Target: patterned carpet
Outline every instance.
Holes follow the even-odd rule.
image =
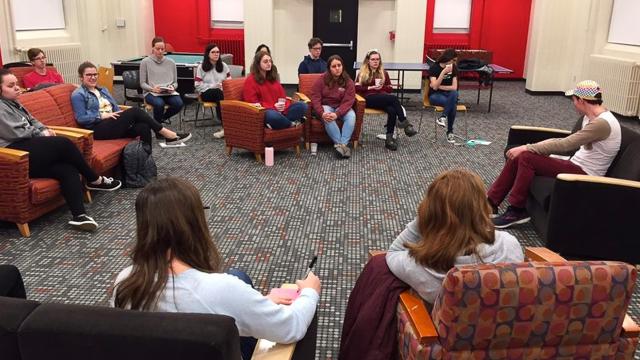
[[[458,116],[455,131],[461,133],[466,118],[471,137],[492,141],[491,145],[472,148],[447,144],[439,127],[438,143],[433,143],[433,114],[426,111],[420,134],[412,138],[400,136],[398,152],[389,152],[375,135],[383,130],[384,117],[366,117],[363,133],[363,148],[358,149],[350,160],[337,160],[331,146],[320,146],[317,157],[305,151],[299,159],[293,151],[277,152],[273,168],[255,163],[253,155],[238,149],[229,157],[224,153],[224,142],[211,137],[218,126],[193,129],[194,137],[187,147],[170,149],[155,147],[154,154],[161,176],[177,175],[188,179],[200,189],[204,203],[213,207],[209,224],[227,265],[245,269],[262,292],[299,278],[314,253],[319,255],[316,271],[323,285],[319,308],[318,359],[333,359],[337,357],[342,321],[349,293],[366,260],[368,249],[385,249],[415,215],[418,203],[431,180],[439,173],[449,168],[464,167],[478,172],[488,186],[494,180],[503,163],[502,151],[510,124],[523,124],[570,129],[577,117],[569,100],[560,96],[531,96],[524,93],[524,82],[498,82],[494,91],[492,113],[486,113],[487,92],[483,92],[480,105],[475,105],[475,90],[462,91],[461,101],[472,105],[470,113]],[[0,223],[0,263],[10,263],[19,266],[25,279],[29,298],[39,301],[106,305],[110,288],[117,273],[129,264],[128,253],[135,238],[134,201],[138,190],[125,189],[111,193],[96,193],[87,211],[101,224],[98,232],[89,234],[71,231],[66,223],[69,217],[66,207],[59,209],[31,223],[32,237],[22,239],[13,224]],[[509,230],[524,246],[542,244],[530,223]],[[418,95],[413,93],[408,115],[417,127],[420,115],[416,108]],[[640,290],[636,290],[631,307],[633,319],[640,322]],[[623,124],[639,130],[638,119],[625,119]],[[191,119],[194,115],[192,106],[186,114]]]

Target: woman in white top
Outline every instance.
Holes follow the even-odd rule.
[[[115,307],[146,311],[207,313],[227,315],[234,318],[240,335],[244,358],[250,358],[253,348],[244,344],[251,343],[255,344],[255,340],[246,337],[261,338],[280,343],[292,343],[302,339],[313,319],[319,298],[320,279],[311,272],[306,279],[295,282],[300,289],[299,296],[293,300],[270,295],[264,296],[247,283],[235,276],[221,272],[223,261],[209,232],[203,209],[203,205],[197,189],[185,180],[168,177],[149,184],[137,195],[136,204],[137,241],[132,253],[132,265],[121,272],[117,277],[112,302]]]
[[[468,265],[483,263],[518,262],[524,261],[523,251],[516,238],[505,232],[495,230],[490,218],[491,208],[487,200],[484,184],[478,175],[467,170],[457,169],[443,172],[432,182],[419,206],[417,218],[411,222],[392,244],[386,256],[387,264],[392,272],[418,292],[428,303],[433,304],[441,289],[446,273],[455,266]]]
[[[207,102],[216,102],[216,115],[222,124],[220,101],[224,99],[222,88],[222,82],[226,79],[231,77],[229,67],[220,58],[221,52],[219,47],[215,43],[211,43],[205,48],[202,63],[198,65],[195,78],[195,89],[200,95],[201,100]],[[222,129],[214,134],[214,137],[221,138],[224,136],[224,130]]]

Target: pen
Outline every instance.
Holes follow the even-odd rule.
[[[317,260],[317,255],[315,255],[308,266],[308,270],[305,277],[306,278],[312,270]]]

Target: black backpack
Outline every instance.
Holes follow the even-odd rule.
[[[467,59],[462,59],[457,62],[457,65],[458,69],[465,70],[474,70],[479,69],[488,64],[484,61],[478,58],[469,58]]]
[[[151,153],[151,144],[146,144],[139,140],[131,141],[123,150],[122,167],[122,174],[123,186],[131,188],[140,188],[145,186],[157,177],[157,167]]]

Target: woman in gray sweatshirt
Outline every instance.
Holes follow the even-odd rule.
[[[158,123],[162,123],[179,113],[184,105],[182,100],[179,94],[176,90],[178,86],[177,79],[177,70],[175,62],[171,59],[165,56],[165,45],[163,37],[155,37],[152,41],[152,54],[141,61],[140,68],[140,85],[143,90],[146,103],[153,107],[153,117]],[[165,105],[169,105],[165,112]]]
[[[418,208],[418,215],[395,240],[390,247],[386,256],[387,265],[395,275],[416,290],[423,299],[432,305],[440,291],[446,273],[455,266],[471,265],[481,263],[522,262],[524,258],[522,249],[516,238],[506,232],[495,231],[489,215],[491,210],[486,198],[486,192],[483,182],[477,174],[466,170],[458,169],[442,173],[432,182]]]

